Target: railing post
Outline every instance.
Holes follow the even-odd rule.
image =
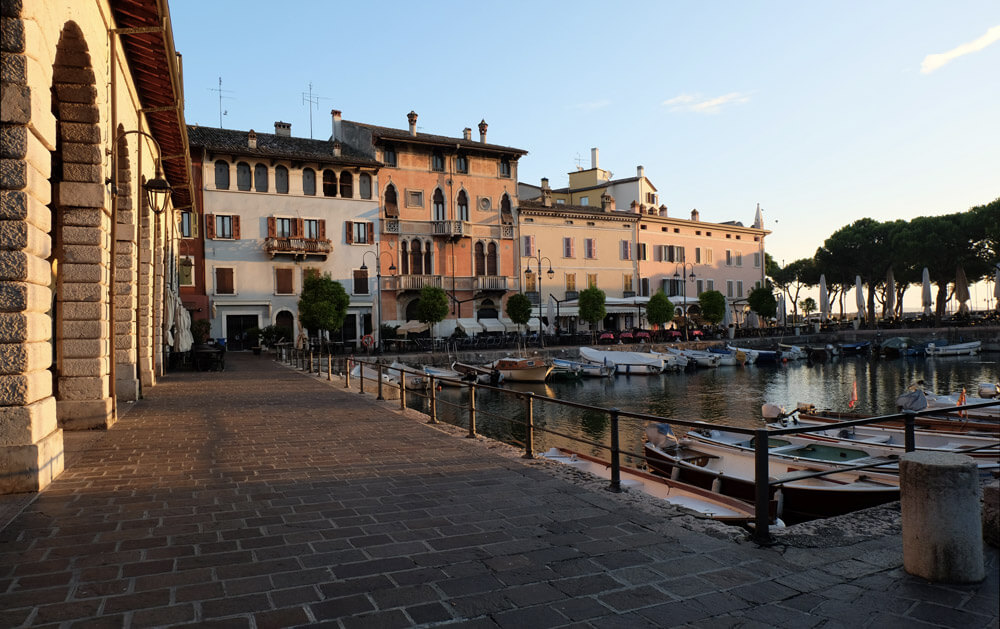
[[[327,379],[328,381],[332,381],[332,354],[328,352],[328,368]]]
[[[430,418],[428,422],[430,424],[437,424],[436,403],[436,388],[434,380],[434,376],[430,376],[429,405],[430,403]]]
[[[400,368],[400,375],[399,387],[400,395],[400,409],[405,411],[406,407],[406,382],[407,372]]]
[[[308,356],[308,363],[307,370],[310,375],[312,374],[313,358],[313,351],[309,349]]]
[[[351,375],[352,364],[352,360],[349,358],[345,360],[345,388],[350,389],[351,385],[350,381]]]
[[[530,392],[525,394],[525,403],[526,425],[527,431],[525,441],[525,453],[523,458],[531,459],[534,458],[533,451],[533,402],[534,394]]]
[[[378,379],[377,386],[377,400],[384,400],[383,393],[383,367],[382,363],[378,363],[377,370],[377,375]]]
[[[912,411],[904,411],[904,448],[906,452],[913,452],[915,449],[915,435],[914,431],[915,427],[915,413]]]
[[[759,429],[754,431],[755,435],[755,525],[754,538],[757,543],[763,545],[769,545],[772,541],[769,531],[770,516],[769,509],[769,497],[770,493],[769,468],[768,429]]]
[[[619,428],[619,408],[611,408],[610,413],[611,463],[611,478],[609,490],[616,493],[621,491],[620,469]]]
[[[469,430],[467,438],[476,438],[476,387],[474,382],[469,382]]]
[[[364,394],[364,388],[365,378],[364,373],[365,365],[364,361],[358,361],[359,367],[359,394]]]

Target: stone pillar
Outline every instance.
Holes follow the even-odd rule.
[[[145,195],[140,195],[139,249],[138,253],[139,275],[139,310],[138,331],[139,373],[143,387],[153,386],[155,378],[153,366],[153,334],[152,299],[154,286],[152,256],[153,216],[145,200]]]
[[[137,301],[135,260],[137,252],[135,237],[132,189],[133,185],[127,136],[123,136],[124,128],[119,124],[118,132],[120,139],[117,146],[117,181],[115,239],[116,262],[114,283],[115,287],[114,347],[116,396],[123,401],[134,401],[139,399],[140,391],[136,368],[137,364],[136,307]]]
[[[970,583],[982,581],[985,577],[980,502],[980,488],[976,463],[971,457],[956,454],[924,451],[916,451],[904,454],[900,460],[903,548],[904,569],[909,573],[935,582]]]

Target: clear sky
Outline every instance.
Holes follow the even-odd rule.
[[[618,177],[632,177],[641,164],[672,215],[686,217],[696,207],[704,220],[752,223],[757,202],[764,210],[768,252],[780,262],[811,256],[829,234],[863,216],[883,220],[958,212],[1000,198],[1000,4],[997,0],[790,2],[471,2],[170,0],[176,48],[183,56],[187,123],[219,126],[219,77],[223,78],[223,127],[271,132],[276,119],[292,123],[293,136],[310,136],[309,85],[319,100],[312,110],[313,138],[330,136],[330,109],[340,109],[346,119],[406,129],[409,110],[418,112],[420,131],[457,137],[484,118],[489,124],[488,141],[530,151],[519,163],[519,180],[537,185],[543,176],[559,188],[578,164],[589,168],[591,147],[600,148],[600,166]]]

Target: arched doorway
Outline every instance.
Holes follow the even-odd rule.
[[[290,312],[286,310],[282,310],[275,316],[275,325],[282,329],[281,334],[285,336],[284,341],[293,341],[295,337],[294,334],[295,330],[294,325],[294,315]]]

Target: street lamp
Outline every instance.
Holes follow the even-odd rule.
[[[377,306],[377,316],[375,329],[376,333],[376,350],[379,355],[382,351],[381,334],[382,308],[382,293],[380,263],[382,255],[388,255],[390,259],[390,265],[388,269],[391,272],[396,272],[396,267],[393,262],[392,254],[388,251],[377,253],[373,251],[365,251],[362,257],[362,265],[359,269],[367,273],[367,267],[364,262],[367,255],[371,255],[375,256],[376,268]]]
[[[678,263],[675,267],[674,280],[681,280],[682,298],[684,301],[683,311],[685,319],[685,341],[689,341],[688,330],[689,327],[687,317],[686,288],[687,280],[694,280],[696,276],[693,270],[694,263]],[[684,278],[684,274],[687,270],[690,266],[690,275]]]
[[[549,267],[546,273],[551,280],[555,274],[552,268],[551,260],[547,257],[541,256],[540,250],[537,250],[535,256],[528,256],[528,266],[524,272],[527,279],[533,274],[531,267],[531,260],[536,260],[538,268],[538,284],[537,288],[538,296],[538,316],[539,322],[541,322],[542,310],[541,269],[543,260],[547,261]],[[539,334],[540,340],[542,335],[540,325]]]

